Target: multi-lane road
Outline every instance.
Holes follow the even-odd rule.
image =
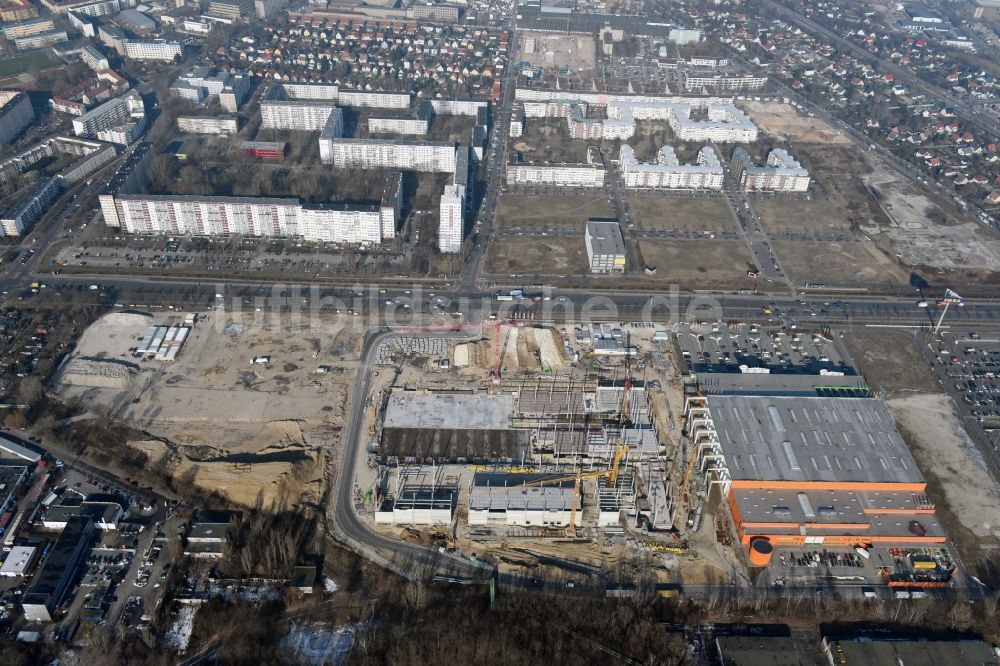
[[[67,301],[67,292],[104,293],[106,301],[122,308],[165,308],[201,310],[223,306],[227,309],[276,314],[293,310],[318,316],[369,316],[373,326],[388,320],[403,324],[431,324],[438,326],[454,320],[439,311],[455,312],[462,321],[476,322],[515,311],[527,313],[529,318],[539,321],[646,321],[665,324],[697,320],[766,321],[841,327],[878,326],[931,327],[940,312],[931,299],[928,307],[918,307],[919,293],[907,287],[900,287],[901,296],[833,295],[817,289],[794,298],[786,294],[740,294],[668,290],[655,292],[605,289],[574,289],[538,287],[522,283],[502,285],[486,290],[414,283],[410,286],[361,284],[349,286],[327,286],[305,283],[264,284],[250,280],[224,280],[168,279],[127,276],[78,276],[25,273],[0,277],[7,304],[16,303],[18,298],[29,297],[23,304],[57,306]],[[950,307],[943,324],[947,328],[1000,329],[1000,300],[968,300],[964,307]],[[505,291],[521,287],[538,294],[544,300],[496,301],[495,290]],[[48,286],[33,295],[26,288],[32,280],[43,280]],[[95,283],[101,291],[88,289]]]

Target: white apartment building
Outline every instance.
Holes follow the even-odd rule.
[[[260,104],[262,123],[262,128],[283,129],[299,131],[322,131],[336,107],[331,103],[319,101],[291,100],[273,100],[264,98]]]
[[[108,101],[72,121],[75,135],[80,136],[95,137],[101,140],[126,145],[137,139],[145,125],[145,112],[143,102],[137,91],[132,90],[120,97]]]
[[[273,87],[279,89],[275,94],[279,95],[278,99],[301,100],[326,100],[335,103],[338,98],[339,86],[328,84],[308,84],[284,83],[282,84],[277,84]]]
[[[715,74],[705,75],[696,73],[686,72],[684,76],[684,89],[689,92],[700,92],[704,90],[715,92],[728,92],[760,90],[765,86],[768,80],[766,76],[733,75]]]
[[[236,113],[246,100],[250,93],[251,89],[251,82],[250,77],[242,74],[237,74],[230,77],[226,85],[219,94],[219,102],[221,107],[226,111],[230,113]]]
[[[716,98],[657,98],[646,96],[624,96],[593,93],[574,95],[572,99],[537,99],[522,102],[525,117],[566,118],[568,135],[572,138],[586,140],[625,140],[634,135],[637,120],[666,120],[679,138],[686,141],[753,142],[757,136],[757,128],[744,113],[727,100]],[[606,107],[606,118],[588,118],[588,105]],[[695,120],[691,117],[695,109],[705,111],[707,118]]]
[[[629,188],[722,190],[724,171],[718,156],[711,147],[704,147],[699,151],[697,163],[692,165],[681,164],[672,146],[664,146],[659,149],[656,163],[641,163],[636,159],[633,149],[626,144],[620,147],[619,167],[624,185]]]
[[[89,44],[82,47],[79,52],[81,60],[93,70],[98,71],[109,69],[110,65],[108,58],[101,53],[98,49]]]
[[[427,134],[429,130],[429,124],[426,119],[410,118],[382,117],[369,117],[368,122],[368,131],[372,134],[385,134],[383,133],[418,135],[422,136]]]
[[[766,165],[762,166],[755,165],[745,150],[737,147],[733,152],[732,167],[744,190],[751,191],[784,192],[807,192],[811,180],[808,172],[784,149],[774,149],[768,155]]]
[[[374,139],[334,138],[320,139],[321,160],[340,168],[379,169],[385,168],[427,172],[454,172],[456,163],[455,145],[449,143],[420,141],[408,142]]]
[[[591,272],[596,274],[619,273],[624,272],[626,263],[624,241],[619,223],[612,220],[588,220],[585,229],[585,243]]]
[[[334,107],[322,129],[319,138],[319,149],[321,162],[325,163],[329,163],[333,161],[332,144],[333,140],[337,139],[343,136],[344,127],[343,118],[343,113],[341,109]]]
[[[136,60],[148,60],[171,61],[176,57],[182,56],[183,52],[183,45],[177,42],[155,41],[130,41],[125,41],[125,57]]]
[[[288,9],[289,4],[289,0],[255,0],[254,4],[256,16],[259,20],[270,20],[279,13]]]
[[[13,203],[8,209],[0,213],[0,237],[17,237],[22,235],[42,216],[49,205],[58,195],[61,190],[61,182],[58,177],[53,176],[40,181],[26,194]]]
[[[705,141],[723,143],[752,143],[757,140],[758,129],[745,114],[731,103],[725,104],[712,104],[707,107],[707,120],[692,120],[691,114],[695,107],[685,104],[675,105],[672,114],[667,118],[671,128],[678,138],[685,141]]]
[[[386,228],[381,206],[354,206],[337,204],[305,205],[294,199],[266,198],[131,195],[114,196],[114,204],[120,225],[126,232],[141,234],[239,235],[280,237],[295,236],[310,241],[352,243],[380,243],[394,227],[394,221]]]
[[[42,4],[54,15],[66,13],[70,11],[94,17],[104,16],[116,13],[125,8],[136,5],[135,0],[99,0],[95,1],[91,0],[68,1],[62,0],[42,0]]]
[[[567,118],[575,107],[582,107],[581,111],[585,115],[587,111],[587,103],[576,99],[571,100],[563,99],[551,99],[553,100],[533,101],[524,101],[522,105],[524,117],[529,118]]]
[[[411,102],[409,93],[371,92],[344,90],[342,89],[338,91],[336,99],[337,103],[344,106],[398,109],[409,109]]]
[[[443,191],[440,201],[438,239],[438,248],[443,253],[457,253],[461,251],[463,236],[463,213],[465,205],[465,187],[461,185],[447,185]]]
[[[488,102],[479,100],[462,100],[440,99],[430,99],[430,106],[436,114],[449,115],[477,116],[480,108],[488,108]]]
[[[230,116],[216,116],[212,117],[196,116],[179,116],[177,119],[177,126],[179,131],[193,134],[204,134],[223,135],[236,134],[238,131],[238,121],[236,117]]]
[[[598,165],[582,164],[546,163],[535,163],[528,162],[508,165],[506,172],[506,180],[509,185],[530,184],[544,184],[571,187],[588,187],[599,188],[604,186],[605,174],[604,168]]]
[[[66,31],[54,31],[35,34],[28,36],[13,39],[15,47],[19,50],[27,50],[40,48],[51,45],[68,41],[68,35]]]
[[[55,24],[51,19],[45,18],[37,18],[14,22],[3,25],[0,29],[5,39],[12,40],[22,37],[50,32],[55,30]]]
[[[0,90],[0,144],[5,144],[11,142],[27,126],[34,120],[34,112],[28,95],[20,91]]]
[[[525,118],[525,114],[523,104],[519,102],[514,105],[512,112],[509,129],[509,136],[512,138],[518,138],[523,135]]]

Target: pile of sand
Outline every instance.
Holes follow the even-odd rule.
[[[564,364],[564,360],[561,339],[556,340],[556,333],[551,329],[533,329],[534,340],[538,347],[543,369],[551,371],[560,367]]]
[[[106,388],[123,389],[128,388],[134,378],[139,373],[139,368],[135,364],[119,360],[80,356],[71,358],[64,367],[59,380],[64,385],[97,388]]]

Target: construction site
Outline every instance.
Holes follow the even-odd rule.
[[[393,369],[381,374],[366,404],[367,460],[356,481],[358,505],[378,531],[409,541],[489,558],[514,572],[540,571],[601,576],[632,566],[659,582],[695,586],[741,580],[754,585],[887,585],[905,592],[949,585],[956,561],[925,489],[926,484],[883,401],[870,392],[841,343],[818,332],[807,338],[817,350],[800,352],[801,360],[773,362],[762,341],[772,342],[777,332],[746,326],[727,337],[746,337],[743,364],[691,364],[688,341],[709,338],[721,325],[686,324],[663,331],[644,324],[570,326],[558,329],[514,321],[490,322],[461,341],[393,339],[394,353],[379,354],[380,364]],[[432,348],[433,363],[414,350]]]

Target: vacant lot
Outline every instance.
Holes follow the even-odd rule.
[[[46,51],[39,51],[25,55],[0,61],[0,77],[16,76],[26,72],[35,71],[51,66],[53,63]]]
[[[830,233],[853,233],[854,219],[840,206],[828,200],[808,201],[794,201],[778,199],[756,201],[751,204],[753,211],[759,215],[766,230],[773,233],[813,233],[817,232]],[[860,223],[864,223],[863,219],[855,219]]]
[[[913,338],[903,333],[888,331],[852,331],[845,334],[844,341],[857,367],[863,374],[870,387],[891,397],[913,393],[941,393],[941,387],[920,353]]]
[[[794,141],[826,144],[849,144],[849,139],[823,121],[800,112],[788,104],[772,102],[738,102],[738,106],[743,109],[758,126],[768,134],[780,138],[787,138]]]
[[[656,267],[657,271],[653,278],[658,281],[677,283],[686,288],[738,288],[751,286],[752,280],[746,276],[750,264],[750,257],[745,244],[741,241],[698,240],[686,241],[643,241],[639,244],[645,264],[650,267]]]
[[[583,274],[588,272],[588,262],[583,238],[570,239],[562,238],[534,238],[500,237],[491,242],[487,264],[487,270],[494,273],[551,275],[566,274]]]
[[[641,228],[651,230],[671,229],[684,230],[738,230],[738,226],[726,202],[721,199],[703,199],[660,197],[630,197],[629,206],[636,221]]]
[[[927,482],[926,494],[935,505],[937,517],[956,546],[965,563],[972,568],[972,573],[993,582],[997,575],[994,567],[983,567],[984,560],[991,557],[995,560],[1000,543],[1000,489],[991,477],[980,454],[968,437],[949,397],[940,393],[894,398],[887,403]]]
[[[833,284],[868,281],[887,281],[902,282],[908,279],[908,274],[896,262],[881,251],[870,241],[856,242],[772,242],[772,246],[783,267],[794,281],[800,284],[808,282],[825,282]]]
[[[148,454],[151,462],[205,491],[216,491],[233,501],[250,507],[261,494],[266,506],[273,501],[295,502],[322,493],[321,448],[330,446],[342,426],[346,384],[354,371],[362,333],[353,328],[354,322],[318,313],[314,316],[280,318],[259,313],[214,313],[201,315],[173,364],[136,359],[127,351],[150,325],[179,324],[178,315],[152,317],[121,313],[107,315],[85,331],[57,387],[65,397],[86,397],[87,405],[102,405],[111,415],[149,434],[149,439],[129,443]],[[315,369],[322,364],[335,365],[336,371],[318,376]],[[268,356],[268,364],[248,364],[250,356]]]
[[[597,217],[614,217],[614,210],[609,200],[601,196],[521,196],[505,195],[500,198],[496,218],[501,229],[513,227],[573,227],[582,230],[588,218]]]
[[[589,142],[584,140],[577,140],[568,137],[566,120],[561,118],[528,118],[524,124],[524,131],[521,137],[512,139],[511,147],[526,161],[581,163],[586,162]]]
[[[523,32],[521,38],[520,59],[529,61],[544,69],[563,68],[573,71],[587,70],[592,71],[595,66],[596,51],[594,37],[582,35],[562,35],[543,32]]]
[[[886,225],[889,221],[878,202],[869,191],[860,177],[872,171],[862,152],[851,146],[831,146],[815,144],[794,144],[790,152],[809,170],[813,180],[821,187],[821,197],[815,201],[798,201],[776,200],[758,201],[752,204],[754,211],[759,214],[765,227],[774,232],[858,232],[862,225]]]

